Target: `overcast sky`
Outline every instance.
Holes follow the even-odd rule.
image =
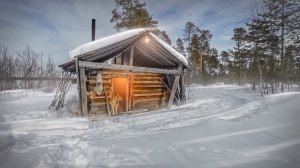
[[[24,49],[27,44],[39,53],[43,53],[45,57],[49,54],[52,54],[57,64],[68,61],[68,55],[69,51],[84,43],[89,42],[91,38],[91,19],[96,18],[96,39],[113,34],[116,32],[113,28],[113,24],[110,24],[111,12],[115,5],[114,0],[0,0],[0,45],[6,45],[11,53]],[[212,46],[217,48],[219,52],[233,47],[231,42],[232,31],[235,27],[244,26],[249,16],[249,2],[252,0],[154,0],[148,1],[144,0],[147,4],[147,9],[159,23],[159,27],[167,32],[171,39],[173,46],[177,37],[182,37],[184,25],[188,21],[192,21],[202,29],[208,29],[213,33]]]

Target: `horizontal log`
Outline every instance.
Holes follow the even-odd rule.
[[[134,91],[132,92],[137,93],[160,93],[165,91],[165,90],[161,88],[162,89],[134,89]]]
[[[90,97],[89,95],[89,99],[93,100],[100,99],[105,99],[105,96],[98,96]],[[111,98],[109,95],[108,98]]]
[[[135,76],[134,81],[145,80],[154,80],[158,81],[161,80],[161,77],[157,77],[155,76],[151,77],[153,76],[142,76],[140,77],[136,77]]]
[[[140,99],[134,99],[133,103],[135,104],[143,102],[152,102],[153,101],[158,103],[162,102],[166,102],[166,99],[161,97],[156,97],[158,98],[154,98]]]
[[[88,97],[89,102],[92,103],[106,103],[105,100],[106,99],[89,99]]]
[[[155,80],[151,81],[135,81],[132,83],[137,84],[162,84],[161,81]]]
[[[91,107],[91,112],[94,113],[106,113],[106,107],[105,106],[101,107],[97,107],[93,106],[95,107]]]
[[[149,96],[162,96],[165,94],[163,93],[145,93],[141,94],[134,94],[134,97],[138,97]]]
[[[145,109],[137,109],[139,110],[134,110],[126,112],[120,112],[116,114],[118,115],[130,114],[143,113],[141,112],[146,112],[149,110]]]
[[[161,76],[161,74],[155,73],[148,73],[138,72],[122,71],[107,70],[103,69],[105,70],[100,70],[103,77],[104,76],[117,75],[117,74],[126,76],[127,75],[143,76]],[[92,73],[92,75],[97,75],[97,74],[99,70],[96,70],[96,73]],[[112,64],[107,64],[110,65]]]
[[[145,72],[150,73],[167,74],[171,74],[182,75],[183,73],[183,71],[175,70],[162,69],[156,68],[140,67],[124,65],[108,64],[103,63],[89,62],[79,61],[79,67],[85,67],[97,69],[106,69],[117,70],[121,70],[135,72]]]
[[[90,103],[90,107],[97,107],[101,106],[105,107],[106,103],[105,101],[103,102],[94,102]]]
[[[139,85],[134,85],[134,89],[139,88],[164,88],[164,86],[159,84],[155,85],[143,85],[137,84]]]
[[[90,84],[95,84],[98,82],[95,80],[88,80],[86,81]],[[111,80],[103,80],[102,83],[105,84],[110,84],[111,82]]]

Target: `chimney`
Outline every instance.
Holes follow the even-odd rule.
[[[94,19],[92,19],[92,41],[96,40],[95,39],[95,34],[96,20]]]

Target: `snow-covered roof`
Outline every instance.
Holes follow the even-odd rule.
[[[82,45],[71,51],[70,50],[69,57],[70,59],[74,59],[75,57],[98,49],[103,48],[118,42],[122,41],[140,34],[146,31],[148,31],[151,29],[147,28],[137,28],[139,29],[134,29],[126,31],[109,36],[93,41]]]
[[[135,54],[133,64],[135,66],[153,67],[168,68],[176,68],[179,64],[183,64],[186,67],[188,67],[188,63],[187,59],[168,44],[151,32],[154,29],[150,28],[139,28],[126,31],[119,33],[106,37],[84,44],[73,50],[69,54],[69,58],[73,61],[76,57],[80,57],[84,61],[90,61],[103,62],[120,54],[121,52],[128,60],[129,56],[128,48],[133,45],[135,46]],[[61,65],[62,68],[67,67],[72,63],[68,63]],[[149,41],[145,42],[145,37],[147,37]]]

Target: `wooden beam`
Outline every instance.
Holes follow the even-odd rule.
[[[80,79],[81,95],[81,101],[82,115],[84,116],[88,116],[87,98],[87,94],[86,79],[85,68],[80,68]]]
[[[127,77],[126,90],[126,112],[129,111],[129,76]]]
[[[172,91],[169,87],[163,80],[162,78],[161,81],[165,88],[171,93]],[[176,101],[180,102],[179,101],[178,98],[175,96]]]
[[[81,96],[82,96],[81,92],[81,88],[80,83],[81,85],[80,78],[80,74],[79,63],[79,59],[77,56],[76,61],[76,68],[77,82],[78,98],[79,104],[78,102],[80,113],[79,111],[79,116],[80,116],[84,115],[82,113],[82,100]]]
[[[133,64],[134,48],[136,47],[133,45],[132,44],[131,48],[129,62],[129,66],[132,66]]]
[[[171,107],[174,101],[175,95],[178,85],[180,77],[178,74],[176,77],[175,75],[175,80],[174,80],[171,94],[169,100],[168,104],[168,108],[172,108]],[[178,71],[181,71],[182,69],[182,65],[180,64],[178,68]]]
[[[181,75],[180,79],[182,80],[180,80],[181,86],[181,101],[182,103],[186,103],[186,96],[185,91],[186,93],[185,88],[185,86],[184,75]]]
[[[155,68],[142,67],[138,67],[134,66],[123,65],[107,64],[103,63],[89,62],[79,61],[79,67],[87,67],[93,69],[105,69],[116,70],[120,70],[136,72],[156,73],[161,74],[168,74],[181,75],[183,74],[182,70],[171,70]]]

